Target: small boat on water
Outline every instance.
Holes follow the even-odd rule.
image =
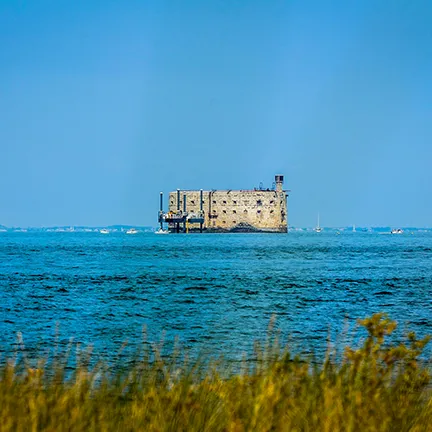
[[[403,234],[404,231],[402,229],[398,228],[397,229],[393,229],[391,230],[391,234]]]
[[[109,234],[109,230],[107,229],[101,229],[100,232],[102,234]]]
[[[128,230],[127,229],[126,234],[136,234],[139,232],[134,228],[132,228]]]
[[[319,233],[323,230],[322,229],[320,226],[320,216],[318,212],[318,221],[317,225],[314,229],[315,232]]]
[[[169,231],[168,230],[164,230],[160,228],[156,231],[155,230],[155,234],[169,234]]]

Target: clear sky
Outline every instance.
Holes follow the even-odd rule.
[[[11,226],[88,225],[128,224],[157,225],[159,192],[177,189],[249,189],[261,183],[270,187],[277,172],[286,176],[286,188],[292,190],[289,202],[291,225],[313,227],[319,210],[323,226],[365,225],[432,226],[432,2],[428,0],[291,1],[253,0],[175,1],[53,1],[0,1],[0,224]]]

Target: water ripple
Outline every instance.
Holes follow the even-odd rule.
[[[255,339],[263,338],[271,316],[275,313],[281,334],[304,351],[325,352],[328,328],[341,329],[345,319],[354,326],[356,319],[383,310],[402,324],[407,323],[421,335],[431,332],[432,324],[432,235],[384,236],[370,234],[342,235],[291,234],[287,235],[200,235],[156,236],[152,234],[135,236],[86,234],[19,234],[0,235],[0,351],[9,350],[16,346],[16,331],[23,331],[26,346],[32,349],[54,343],[57,324],[63,337],[95,345],[95,349],[106,355],[117,353],[122,342],[128,340],[131,348],[142,340],[142,328],[146,324],[149,340],[158,341],[164,332],[169,341],[177,335],[186,347],[206,349],[211,353],[240,356],[242,351],[250,352]]]

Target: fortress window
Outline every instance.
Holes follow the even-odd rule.
[[[214,200],[211,202],[214,204],[216,204],[216,201]]]
[[[257,214],[260,214],[261,212],[261,210],[257,210]]]
[[[223,221],[223,224],[226,224],[226,221]]]
[[[258,200],[257,201],[257,205],[260,206],[262,205],[262,200],[260,199]]]
[[[270,210],[270,213],[273,213],[274,211],[275,210]]]
[[[216,210],[213,210],[213,213],[216,214]]]
[[[233,204],[237,204],[237,201],[235,200],[233,200]]]
[[[243,213],[246,214],[248,213],[247,209],[244,209]]]
[[[272,200],[271,199],[270,204],[274,204],[274,200]]]
[[[226,200],[223,200],[223,204],[227,204]]]
[[[222,210],[224,211],[222,212],[226,214],[226,210]]]
[[[192,199],[191,204],[194,205],[195,203],[194,199],[193,201]]]
[[[236,224],[237,223],[234,219],[233,223]]]
[[[236,212],[236,210],[233,210],[234,215]]]

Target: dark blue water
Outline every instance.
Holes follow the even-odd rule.
[[[148,340],[157,342],[164,331],[166,341],[178,336],[183,346],[204,350],[214,355],[240,356],[243,351],[250,351],[255,340],[263,337],[272,314],[277,314],[277,323],[283,337],[289,337],[292,344],[305,350],[324,351],[329,329],[341,330],[346,319],[350,323],[376,312],[385,311],[394,319],[423,335],[432,333],[432,235],[427,233],[393,235],[352,233],[339,235],[332,233],[304,233],[275,235],[243,234],[137,235],[86,233],[0,233],[0,350],[9,352],[13,349],[17,332],[22,331],[26,348],[42,350],[52,347],[58,324],[61,341],[73,340],[95,345],[95,351],[107,356],[114,355],[126,339],[132,348],[141,341],[143,324],[147,326]]]

